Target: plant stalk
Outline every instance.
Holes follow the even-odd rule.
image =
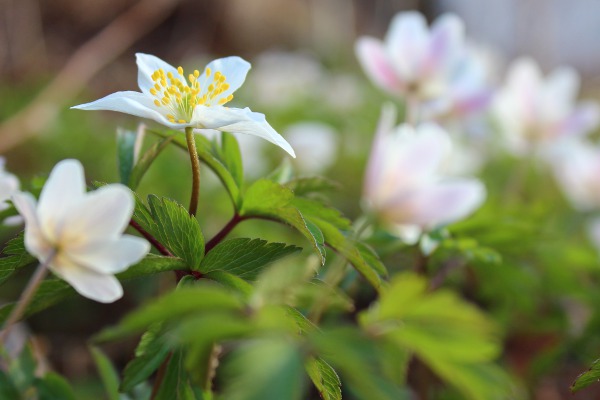
[[[200,164],[198,156],[192,127],[186,127],[185,130],[186,138],[190,159],[192,170],[192,189],[189,208],[189,213],[191,216],[195,216],[197,211],[199,197],[200,179]]]
[[[15,307],[11,312],[4,325],[4,329],[0,334],[0,342],[5,343],[12,327],[16,322],[22,318],[27,306],[31,301],[36,291],[48,272],[48,266],[54,258],[56,254],[56,250],[53,250],[47,259],[42,263],[40,263],[32,277],[28,283],[17,303]]]

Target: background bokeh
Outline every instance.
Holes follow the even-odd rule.
[[[560,65],[572,65],[583,75],[582,95],[594,99],[600,92],[600,53],[596,50],[600,29],[600,3],[593,0],[489,0],[482,2],[463,0],[432,1],[354,0],[237,0],[210,1],[156,0],[0,0],[0,154],[7,159],[7,169],[21,177],[24,188],[31,188],[30,179],[47,174],[58,159],[77,158],[84,164],[88,181],[117,182],[115,135],[117,127],[136,130],[139,120],[130,116],[111,112],[90,113],[68,109],[119,90],[137,90],[135,52],[153,53],[171,64],[200,69],[213,58],[229,55],[241,55],[254,65],[246,84],[237,92],[233,103],[265,114],[271,125],[294,145],[299,159],[291,161],[302,174],[322,173],[340,183],[340,189],[331,194],[332,202],[352,219],[360,214],[360,196],[363,172],[381,104],[388,98],[366,79],[354,55],[354,43],[360,35],[383,36],[394,13],[415,8],[432,20],[443,12],[455,12],[465,21],[469,38],[487,50],[496,67],[496,85],[501,83],[506,64],[516,56],[532,55],[546,72]],[[485,301],[502,300],[490,308],[507,332],[505,361],[530,384],[533,398],[556,400],[565,396],[571,382],[600,351],[600,343],[593,333],[600,322],[592,307],[598,299],[589,286],[579,298],[575,295],[579,281],[568,274],[572,270],[598,275],[600,264],[592,247],[570,249],[571,258],[547,249],[530,257],[548,261],[549,272],[541,280],[535,267],[520,261],[504,271],[489,271],[493,284],[483,282],[477,291],[471,287],[485,274],[479,271],[449,283],[466,289],[464,295],[486,307]],[[31,329],[52,366],[79,383],[82,398],[95,398],[99,384],[86,347],[86,338],[101,327],[113,322],[146,297],[172,287],[171,275],[128,285],[125,298],[109,307],[79,298],[63,303],[31,319]],[[562,240],[557,227],[574,240],[583,240],[581,220],[559,216],[555,225],[544,224],[555,208],[566,208],[553,184],[536,186],[552,200],[534,199],[531,218],[541,229],[523,228],[522,250],[515,243],[498,241],[509,256],[529,251],[528,242],[552,244]],[[187,154],[170,148],[156,161],[139,190],[168,196],[184,203],[189,195]],[[227,220],[231,211],[224,193],[209,172],[204,172],[199,217],[209,237]],[[256,138],[240,138],[249,181],[278,166],[287,156],[277,148]],[[266,223],[240,227],[235,233],[256,235],[257,226],[265,239],[276,238],[289,233]],[[133,343],[122,343],[106,350],[120,366],[128,361]],[[501,182],[509,180],[513,170],[498,167],[487,175]],[[7,299],[15,298],[22,287],[3,287],[1,295]],[[2,227],[0,239],[4,241],[15,235],[17,229]],[[575,395],[576,399],[595,398],[600,392],[592,390]],[[316,155],[310,138],[319,138],[321,155]],[[555,265],[562,260],[576,261],[574,265]],[[576,335],[568,332],[583,323]],[[483,209],[484,214],[503,199]],[[28,271],[21,273],[24,284]]]

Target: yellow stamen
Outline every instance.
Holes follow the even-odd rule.
[[[184,76],[183,75],[183,68],[180,66],[178,66],[177,70],[179,74],[180,75]]]

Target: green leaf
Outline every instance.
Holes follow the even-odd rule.
[[[303,367],[299,350],[295,344],[283,339],[271,338],[270,339],[256,340],[248,343],[232,355],[232,361],[226,367],[225,374],[229,377],[228,381],[229,385],[225,389],[223,398],[230,400],[298,400],[303,398]]]
[[[341,214],[341,212],[334,208],[326,206],[326,205],[318,201],[310,199],[295,197],[292,203],[302,214],[302,215],[311,220],[318,220],[326,222],[341,230],[347,231],[351,230],[351,222]]]
[[[135,154],[135,150],[138,132],[119,128],[117,130],[117,147],[118,165],[120,180],[121,183],[125,185],[129,185],[130,178],[135,162],[136,155]]]
[[[155,225],[153,232],[159,241],[171,251],[171,252],[185,261],[191,270],[197,270],[204,255],[204,239],[198,222],[194,216],[190,216],[187,210],[175,201],[165,198],[160,199],[153,195],[149,195],[148,200]]]
[[[175,136],[173,135],[156,142],[152,145],[142,156],[136,164],[131,171],[128,185],[132,190],[136,189],[144,175],[147,171],[152,163],[165,148],[171,143]]]
[[[4,371],[0,371],[0,398],[5,399],[20,399],[21,396],[17,388],[14,384],[10,378]]]
[[[324,264],[326,255],[324,247],[323,236],[318,227],[305,219],[300,212],[291,203],[294,197],[291,190],[275,182],[263,179],[257,181],[249,187],[245,194],[243,204],[240,215],[247,217],[257,217],[281,222],[290,225],[300,232],[306,238],[307,238],[319,256],[322,264]]]
[[[220,159],[230,172],[238,187],[242,187],[244,180],[242,158],[238,142],[234,135],[224,132],[221,135],[221,146]]]
[[[600,359],[596,359],[592,364],[589,370],[579,375],[573,383],[570,388],[571,392],[576,392],[591,385],[592,384],[598,382],[600,379]]]
[[[305,177],[294,179],[285,183],[285,185],[291,189],[297,197],[302,197],[311,194],[316,193],[320,193],[326,191],[337,190],[340,188],[340,184],[324,177],[316,176],[318,177]]]
[[[363,257],[359,248],[355,242],[349,239],[337,228],[331,224],[325,221],[317,219],[313,222],[322,230],[324,236],[325,242],[339,254],[348,260],[354,267],[374,288],[379,289],[381,285],[381,279],[380,274],[382,263],[377,263],[374,265],[369,264]]]
[[[97,336],[96,340],[101,341],[110,340],[134,334],[144,330],[154,323],[160,322],[167,323],[181,318],[185,316],[209,310],[213,311],[226,310],[243,310],[243,304],[235,294],[213,284],[199,282],[195,285],[182,287],[140,308],[126,316],[117,326],[105,329]]]
[[[120,387],[121,392],[129,392],[137,385],[147,379],[153,372],[157,370],[169,353],[171,349],[160,336],[151,335],[151,339],[147,340],[146,332],[142,338],[138,347],[144,343],[143,353],[136,350],[136,357],[127,364],[123,372],[123,380]],[[142,342],[146,339],[146,343]]]
[[[220,159],[218,155],[214,153],[214,148],[209,140],[205,137],[201,135],[195,135],[196,146],[199,159],[213,171],[221,181],[226,189],[231,199],[235,209],[239,210],[242,203],[240,188],[236,182],[232,174]],[[179,132],[174,132],[172,133],[149,130],[147,131],[164,138],[172,136],[173,133],[178,134],[173,138],[173,143],[187,152],[187,144],[184,136]]]
[[[215,246],[204,258],[200,264],[199,271],[205,273],[220,270],[228,272],[246,280],[254,280],[266,265],[290,254],[300,251],[301,248],[294,246],[288,246],[283,243],[268,243],[267,241],[259,239],[239,238],[224,241]]]
[[[244,298],[249,298],[253,291],[253,286],[244,280],[233,274],[221,270],[217,270],[206,273],[202,277],[206,279],[212,280],[221,284],[224,286],[232,289],[243,295]]]
[[[162,382],[155,398],[157,400],[198,400],[193,391],[183,364],[183,350],[178,350],[173,353],[170,359]]]
[[[5,256],[0,258],[0,284],[4,283],[15,271],[34,262],[35,258],[26,251],[24,244],[24,234],[20,233],[18,236],[10,240],[6,245],[2,253]]]
[[[428,282],[421,276],[411,273],[404,273],[396,276],[386,288],[382,290],[379,302],[359,315],[359,321],[372,334],[379,335],[400,347],[413,352],[442,378],[455,387],[465,396],[472,399],[493,398],[493,394],[507,393],[510,386],[508,379],[499,368],[491,363],[501,350],[500,340],[496,327],[480,310],[460,298],[454,293],[448,290],[440,290],[432,293],[428,291]]]
[[[387,272],[384,265],[380,261],[376,254],[366,246],[346,237],[343,231],[351,231],[351,226],[350,221],[341,215],[339,211],[312,199],[296,198],[293,201],[294,206],[301,212],[305,219],[316,226],[323,234],[325,243],[349,261],[356,269],[360,273],[376,288],[379,288],[381,284],[381,276],[387,276]]]
[[[36,379],[35,385],[38,391],[38,400],[77,400],[73,390],[66,379],[55,373],[49,372],[41,379]],[[5,397],[0,394],[0,398],[5,399],[16,399],[19,397]]]
[[[109,358],[100,350],[94,346],[90,346],[90,351],[99,374],[107,394],[109,400],[120,400],[119,387],[119,378],[117,373]]]
[[[68,297],[77,294],[68,283],[58,279],[48,279],[41,283],[32,300],[26,309],[23,317],[26,317],[43,310],[63,300]],[[133,279],[162,272],[181,269],[185,268],[185,264],[182,260],[171,257],[163,257],[150,254],[138,263],[116,276],[121,280],[126,280]],[[0,307],[0,324],[4,322],[13,308],[15,303],[10,303]]]
[[[319,358],[309,357],[305,363],[305,368],[313,383],[319,392],[321,399],[326,400],[342,400],[341,383],[340,378],[332,367],[325,361]]]

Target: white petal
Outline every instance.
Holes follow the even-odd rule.
[[[74,109],[89,110],[102,110],[115,111],[153,120],[163,125],[168,126],[174,129],[180,129],[187,124],[172,124],[165,116],[169,111],[165,108],[157,107],[153,102],[153,98],[142,93],[131,91],[123,91],[114,93],[93,102],[70,107]]]
[[[80,266],[64,257],[57,257],[50,265],[51,270],[71,285],[77,292],[83,296],[102,303],[110,303],[115,301],[122,297],[123,291],[121,284],[114,276],[99,273],[87,268]]]
[[[386,37],[387,52],[391,57],[392,62],[398,73],[406,82],[417,78],[421,71],[421,65],[427,50],[429,34],[426,21],[420,13],[411,11],[397,14],[392,21]]]
[[[185,78],[178,73],[177,69],[159,58],[152,55],[141,53],[136,53],[136,61],[138,68],[138,85],[144,94],[151,96],[149,90],[155,84],[151,77],[154,72],[159,69],[163,69],[165,73],[171,72],[174,76],[179,78],[185,85],[187,81]]]
[[[560,134],[563,136],[567,136],[580,135],[588,133],[597,127],[600,122],[600,106],[595,102],[589,101],[587,102],[581,102],[569,115],[561,124]]]
[[[399,205],[406,208],[400,212],[407,219],[399,222],[408,222],[417,224],[427,229],[457,221],[466,217],[473,212],[482,204],[485,199],[485,188],[478,180],[464,180],[441,183],[418,191],[408,198],[403,200]]]
[[[391,64],[389,59],[382,44],[379,40],[365,37],[358,40],[355,47],[357,57],[368,77],[378,86],[384,90],[393,94],[398,95],[403,93],[405,89],[404,82],[397,76],[396,72]]]
[[[245,81],[247,74],[251,67],[250,63],[237,56],[232,56],[215,60],[209,63],[199,79],[200,86],[204,88],[211,83],[215,73],[218,71],[225,76],[226,80],[225,82],[229,85],[228,89],[215,98],[216,101],[221,98],[225,98],[237,90]],[[211,75],[207,78],[206,71],[209,67],[211,71]]]
[[[83,167],[78,160],[69,159],[58,162],[53,169],[41,192],[37,212],[41,228],[48,239],[55,240],[59,235],[65,218],[72,210],[73,206],[81,201],[85,194],[86,188]]]
[[[384,103],[382,109],[367,166],[365,175],[364,190],[365,200],[368,202],[372,201],[382,181],[384,170],[385,161],[384,159],[387,140],[386,138],[391,132],[394,126],[396,119],[396,111],[394,107],[391,103]]]
[[[124,271],[131,265],[135,264],[145,256],[150,250],[150,246],[148,242],[141,238],[129,235],[125,235],[115,240],[111,240],[94,242],[89,242],[77,247],[70,247],[68,250],[68,257],[80,265],[90,268],[97,272],[107,274],[112,274]]]
[[[218,106],[207,107],[205,106],[196,106],[191,122],[196,128],[203,129],[213,129],[226,132],[247,134],[260,137],[282,148],[293,157],[295,157],[294,151],[287,141],[272,128],[266,120],[264,114],[253,112],[248,108],[241,109]]]
[[[40,227],[40,223],[38,219],[36,208],[36,202],[32,194],[19,192],[13,194],[12,200],[14,205],[17,210],[25,220],[25,236],[24,241],[27,251],[42,261],[46,260],[52,250],[52,247],[45,237]]]
[[[446,14],[436,19],[431,28],[431,36],[428,51],[428,57],[426,63],[423,67],[432,72],[443,70],[450,70],[464,50],[464,31],[465,29],[463,21],[455,15],[451,14]]]
[[[107,185],[87,194],[85,198],[73,207],[64,222],[64,227],[60,240],[65,248],[81,246],[91,241],[115,239],[122,233],[127,226],[133,213],[134,201],[131,191],[124,186],[119,184]]]

